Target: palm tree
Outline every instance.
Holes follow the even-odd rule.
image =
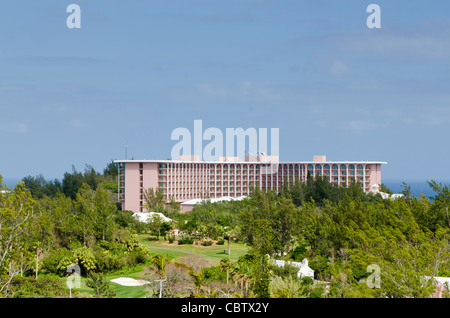
[[[231,255],[231,240],[236,234],[236,229],[230,228],[231,227],[228,227],[224,228],[224,237],[227,238],[228,242],[228,255]]]
[[[162,284],[165,279],[166,273],[166,267],[168,262],[169,264],[169,260],[166,255],[160,254],[158,254],[153,256],[151,260],[152,260],[153,268],[155,268],[158,274],[159,278],[160,285],[159,292],[159,298],[162,298]]]
[[[246,265],[245,265],[237,263],[233,266],[232,270],[233,280],[235,283],[240,285],[241,291],[244,295],[248,295],[248,291],[249,285],[252,281],[253,274],[251,268],[250,268]],[[245,294],[244,291],[244,285],[245,287]]]
[[[227,285],[229,282],[229,269],[231,265],[229,258],[223,258],[225,259],[221,259],[220,264],[221,270],[225,272],[226,270],[227,276]]]
[[[203,266],[200,272],[196,272],[192,270],[188,272],[190,273],[189,274],[194,280],[194,287],[195,285],[194,292],[194,296],[197,297],[201,297],[202,295],[202,289],[204,281],[205,274],[205,270]]]
[[[225,272],[226,270],[227,278],[227,282],[226,280],[227,286],[227,297],[229,294],[228,295],[229,291],[228,285],[229,283],[229,271],[231,264],[229,258],[223,258],[225,259],[221,259],[220,264],[221,270]]]

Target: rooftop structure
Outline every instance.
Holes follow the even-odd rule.
[[[378,190],[375,185],[381,184],[381,165],[388,163],[377,161],[327,161],[325,156],[314,156],[312,161],[288,162],[278,162],[278,157],[260,155],[262,156],[248,156],[241,160],[235,157],[223,157],[216,161],[200,161],[194,156],[182,156],[177,160],[118,160],[114,161],[119,165],[119,200],[122,204],[122,209],[137,212],[145,212],[143,193],[147,188],[160,189],[167,200],[171,198],[180,203],[195,199],[217,199],[229,197],[236,198],[249,195],[253,187],[278,191],[284,183],[306,182],[308,174],[315,176],[326,176],[332,184],[348,186],[353,181],[359,182],[366,192]]]

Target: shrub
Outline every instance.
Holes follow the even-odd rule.
[[[98,271],[103,272],[108,272],[120,269],[125,266],[126,260],[121,255],[113,254],[107,251],[102,251],[96,254],[97,267]]]
[[[94,294],[97,296],[102,297],[111,297],[115,296],[115,293],[112,288],[109,281],[107,281],[104,277],[102,273],[91,273],[86,281],[86,285],[94,290]]]
[[[210,246],[214,243],[210,240],[208,241],[204,241],[200,244],[203,246]]]
[[[224,245],[225,242],[224,239],[221,239],[215,243],[218,245]]]
[[[314,291],[310,293],[310,298],[322,298],[322,293],[319,291]]]
[[[63,249],[59,249],[51,252],[51,253],[46,255],[42,261],[41,266],[41,271],[43,272],[54,273],[58,273],[59,271],[58,266],[61,261],[64,257],[70,257],[71,252],[69,250]]]
[[[179,239],[178,242],[179,245],[186,244],[192,244],[195,242],[191,239],[188,238],[184,239]]]
[[[301,261],[303,259],[306,252],[307,251],[305,246],[301,245],[295,248],[291,256],[291,258],[295,261]]]
[[[211,266],[213,267],[208,267],[204,268],[204,278],[207,280],[214,280],[219,281],[226,282],[226,276],[227,278],[226,272],[222,271],[220,267],[221,266]]]
[[[17,276],[12,279],[10,287],[13,297],[28,297],[37,296],[44,297],[68,296],[68,291],[65,285],[64,281],[58,278],[46,277],[41,277],[37,280],[33,277],[25,277]]]

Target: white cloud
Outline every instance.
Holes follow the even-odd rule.
[[[8,133],[12,133],[23,134],[28,133],[29,129],[29,127],[27,124],[19,122],[11,122],[13,123],[4,124],[0,124],[0,130],[1,130]]]
[[[81,120],[77,118],[73,118],[70,122],[70,125],[75,128],[79,129],[84,127],[84,125]]]
[[[367,33],[362,34],[356,34],[335,38],[334,41],[338,41],[339,45],[346,49],[355,50],[363,52],[370,52],[380,54],[400,54],[403,58],[405,55],[410,56],[420,56],[433,59],[447,59],[450,55],[450,44],[447,40],[447,37],[438,35],[422,33],[423,34],[391,34],[375,35]]]
[[[347,65],[345,64],[341,61],[334,61],[332,65],[330,70],[333,75],[338,76],[342,75],[347,74],[349,70],[348,69]]]
[[[361,132],[373,130],[379,128],[379,125],[378,125],[374,122],[370,120],[345,120],[347,121],[342,121],[339,126],[341,129],[356,133],[361,133]]]

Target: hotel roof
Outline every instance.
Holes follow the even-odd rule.
[[[349,160],[341,161],[282,161],[278,162],[274,161],[204,161],[182,160],[173,160],[167,159],[165,160],[114,160],[115,163],[195,163],[218,164],[264,164],[262,163],[271,164],[341,164],[348,163],[359,164],[357,163],[366,164],[388,164],[384,161],[347,161]]]

